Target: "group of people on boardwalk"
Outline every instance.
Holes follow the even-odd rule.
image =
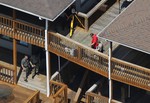
[[[103,45],[101,41],[99,40],[97,35],[92,33],[90,35],[92,39],[91,42],[91,48],[92,48],[98,51],[103,52]]]
[[[29,58],[26,54],[23,59],[21,61],[22,74],[25,82],[28,82],[28,77],[30,74],[31,72],[32,74],[32,79],[34,79],[35,75],[39,75],[40,60],[39,55],[38,57],[35,55],[33,55]]]

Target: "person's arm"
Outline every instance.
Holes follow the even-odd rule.
[[[30,62],[31,67],[35,67],[35,66],[30,60],[29,64]]]
[[[23,62],[21,62],[22,71],[23,69],[25,72],[26,69],[23,64]]]

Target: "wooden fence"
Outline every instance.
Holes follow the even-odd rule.
[[[54,81],[51,80],[50,83],[50,92],[51,94],[50,95],[53,99],[54,100],[53,103],[68,103],[67,94],[67,85],[65,85],[65,84]]]
[[[15,72],[13,68],[14,66],[10,64],[0,61],[0,80],[11,84],[14,84],[15,83],[14,79],[15,80],[14,74]]]
[[[91,92],[87,92],[86,95],[86,103],[108,103],[108,99],[109,101],[108,97],[105,97],[101,95],[96,94]],[[111,103],[122,103],[116,100],[112,100]]]

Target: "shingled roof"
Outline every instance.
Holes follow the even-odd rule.
[[[74,3],[75,0],[0,0],[0,5],[2,5],[18,10],[32,15],[43,18],[43,19],[47,19],[51,21],[53,21],[66,9],[73,3]]]
[[[146,53],[150,54],[150,0],[134,0],[130,6],[124,11],[101,33],[99,33],[99,36],[106,39],[110,41],[113,41],[125,46],[141,51]]]

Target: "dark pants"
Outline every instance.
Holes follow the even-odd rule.
[[[25,67],[25,69],[23,71],[23,76],[24,80],[27,80],[29,73],[29,67]]]

